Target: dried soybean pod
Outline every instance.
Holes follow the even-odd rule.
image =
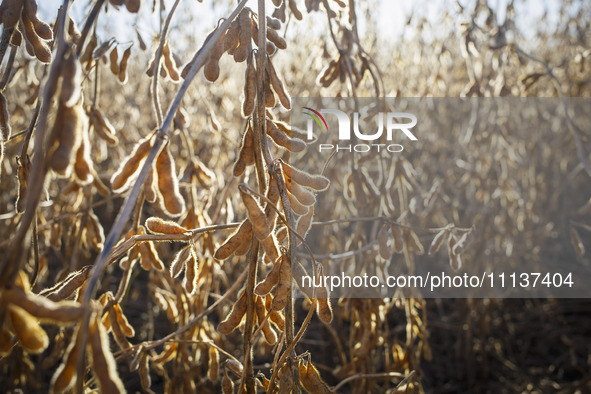
[[[273,65],[269,57],[267,60],[267,66],[266,70],[268,71],[269,80],[274,90],[278,96],[281,103],[284,108],[288,110],[291,109],[290,97],[286,90]]]
[[[404,241],[402,236],[402,232],[399,226],[395,224],[391,224],[391,231],[393,236],[394,246],[394,251],[397,253],[401,253],[403,250],[404,245]]]
[[[152,358],[152,364],[163,364],[173,359],[177,351],[178,347],[178,343],[177,342],[173,342],[171,343],[167,343],[163,352]]]
[[[80,144],[76,152],[74,164],[74,173],[79,182],[84,185],[88,184],[93,181],[94,178],[91,170],[93,166],[92,160],[90,156],[90,144],[88,140],[88,135],[86,130],[82,131],[82,136]]]
[[[247,60],[247,65],[245,73],[244,96],[244,100],[242,108],[242,113],[244,117],[248,117],[253,113],[255,104],[256,86],[256,71],[253,58],[254,56],[252,53]]]
[[[408,246],[410,250],[415,252],[416,254],[420,255],[424,254],[424,248],[419,239],[417,235],[412,229],[408,228],[406,229],[405,229],[403,237],[405,242]]]
[[[51,153],[50,166],[53,171],[59,175],[64,176],[68,176],[71,169],[70,165],[73,159],[72,153],[79,145],[82,132],[85,129],[86,117],[80,104],[70,108],[63,105],[59,106],[52,132],[52,136],[55,136],[57,141],[57,148],[53,149]]]
[[[124,393],[125,389],[116,371],[116,364],[112,354],[109,348],[109,340],[103,325],[99,323],[95,316],[91,321],[89,328],[89,342],[91,353],[90,362],[91,360],[93,375],[97,378],[101,391],[105,393]]]
[[[117,323],[121,329],[124,335],[128,337],[132,337],[136,334],[134,328],[130,325],[119,304],[115,303],[112,307],[110,313],[114,313]]]
[[[175,170],[174,162],[169,150],[169,144],[167,143],[160,153],[156,161],[156,170],[158,178],[158,187],[161,198],[161,208],[171,216],[179,216],[186,210],[185,201],[180,193],[177,176]]]
[[[149,391],[151,386],[150,367],[150,360],[148,356],[147,352],[142,352],[139,363],[139,369],[140,381],[141,385],[144,390]]]
[[[235,19],[230,25],[228,29],[224,38],[223,47],[224,50],[229,52],[230,55],[232,55],[231,51],[235,50],[235,49],[239,44],[239,37],[240,27],[238,19]]]
[[[53,40],[53,32],[50,26],[44,22],[39,19],[37,15],[37,5],[36,0],[23,0],[23,12],[22,17],[30,20],[34,27],[35,31],[39,37],[45,40]]]
[[[268,108],[274,108],[276,104],[275,94],[274,93],[271,87],[271,86],[268,69],[267,67],[265,70],[263,88],[265,92],[265,107]]]
[[[308,392],[318,394],[332,394],[336,393],[322,380],[318,371],[314,366],[310,360],[307,364],[305,374],[300,366],[300,382],[302,385]]]
[[[125,5],[129,13],[138,13],[139,10],[141,5],[141,0],[126,0]]]
[[[2,92],[0,92],[0,128],[1,136],[3,141],[8,141],[10,138],[12,129],[10,123],[10,114],[8,108],[8,104],[6,98]]]
[[[212,382],[217,382],[219,373],[219,352],[214,346],[210,346],[208,353],[208,379]]]
[[[269,225],[264,210],[256,199],[250,195],[246,188],[244,184],[238,186],[241,193],[242,199],[247,211],[248,217],[252,225],[253,231],[255,235],[259,240],[263,240],[268,237],[272,229]]]
[[[278,283],[281,265],[282,260],[278,260],[273,263],[272,268],[267,275],[264,280],[259,283],[254,290],[255,294],[260,296],[264,296],[268,294],[275,286]]]
[[[9,304],[8,309],[8,315],[14,332],[21,342],[23,349],[30,353],[37,354],[46,349],[49,344],[49,338],[39,323],[36,317],[33,316],[19,306]]]
[[[285,148],[292,152],[299,152],[303,151],[306,147],[306,143],[298,138],[290,138],[283,133],[276,127],[272,121],[267,120],[267,134],[277,145]]]
[[[436,253],[440,248],[448,232],[447,228],[438,232],[434,238],[430,246],[428,251],[428,255],[431,255]]]
[[[275,208],[280,198],[279,188],[276,181],[274,177],[272,176],[269,181],[269,186],[266,197],[271,203],[270,205],[269,202],[265,208],[265,213],[267,217],[267,221],[272,229],[275,228],[278,213],[277,209],[272,209]]]
[[[260,326],[266,341],[272,345],[276,343],[278,338],[276,333],[271,327],[268,320],[265,322],[266,312],[267,312],[263,300],[260,296],[256,296],[255,301],[255,310],[259,326]]]
[[[162,55],[164,61],[164,65],[172,81],[176,82],[180,81],[180,77],[178,68],[170,50],[168,42],[166,42],[163,48]]]
[[[234,53],[233,57],[236,62],[242,62],[246,60],[249,55],[249,48],[251,40],[251,19],[248,8],[244,8],[238,16],[238,20],[240,25],[239,36],[239,44]]]
[[[250,242],[252,234],[252,227],[249,221],[245,220],[238,228],[217,250],[213,257],[219,260],[224,260],[231,256],[238,247],[244,242]]]
[[[24,33],[26,40],[32,47],[35,57],[40,61],[44,63],[49,63],[51,60],[51,50],[47,42],[40,37],[39,37],[34,28],[32,21],[26,18],[20,19],[24,29]]]
[[[114,127],[106,117],[101,109],[97,107],[92,107],[90,111],[90,120],[93,127],[97,134],[110,145],[115,145],[118,143],[118,139],[116,135],[116,131]]]
[[[319,191],[323,191],[327,189],[330,184],[329,179],[321,175],[312,175],[306,172],[293,167],[286,162],[282,162],[283,171],[285,175],[293,181],[299,184],[313,189]]]
[[[119,66],[119,70],[118,77],[120,82],[124,84],[127,80],[127,69],[128,63],[131,53],[131,47],[128,47],[124,52],[122,56],[122,59]]]
[[[234,304],[231,311],[228,315],[223,321],[219,323],[218,327],[218,331],[222,334],[226,335],[230,333],[237,328],[246,312],[247,305],[246,294],[247,293],[243,292]]]
[[[309,207],[314,205],[316,203],[316,199],[313,193],[307,189],[294,182],[290,182],[288,188],[292,196],[293,196],[302,204]]]
[[[197,287],[197,283],[198,261],[195,253],[191,253],[189,258],[184,265],[186,266],[185,275],[184,287],[186,291],[190,294],[194,293]]]
[[[183,267],[187,261],[191,258],[191,254],[193,253],[191,245],[187,245],[176,254],[171,264],[170,269],[171,275],[174,279],[179,275]]]
[[[328,324],[332,321],[332,315],[333,317],[331,303],[329,296],[328,291],[325,286],[323,286],[316,288],[317,308],[317,313],[321,321]]]
[[[472,233],[472,229],[468,230],[470,231],[465,232],[455,244],[453,247],[453,254],[459,254],[463,251],[470,241]]]
[[[231,371],[234,375],[239,376],[241,376],[243,372],[244,368],[244,367],[241,362],[236,359],[230,358],[228,358],[225,362],[225,370],[227,370]]]
[[[150,241],[146,242],[143,242],[138,245],[141,258],[142,267],[146,270],[150,270],[152,268],[158,271],[164,270],[164,265],[159,256],[154,246],[154,243]]]
[[[220,37],[212,50],[204,67],[204,75],[209,82],[214,82],[218,79],[220,72],[219,61],[224,51],[224,43],[225,33],[220,36]]]
[[[270,16],[268,16],[266,17],[267,25],[268,27],[273,29],[275,30],[279,30],[281,27],[281,23],[279,19],[274,18]]]
[[[228,377],[227,371],[224,371],[224,375],[222,379],[222,390],[223,394],[234,394],[234,385],[233,381]]]
[[[71,389],[76,381],[77,373],[77,358],[78,350],[81,345],[81,339],[79,333],[79,328],[77,328],[69,345],[65,352],[64,358],[62,364],[59,366],[54,375],[51,382],[52,392],[57,393],[65,392]]]
[[[154,169],[150,168],[148,175],[145,180],[144,183],[144,197],[147,202],[152,203],[156,202],[157,198],[157,193],[154,176]]]
[[[313,215],[314,215],[314,206],[311,206],[306,214],[300,217],[297,222],[296,227],[296,231],[304,240],[306,236],[311,227]],[[299,240],[298,243],[299,245]]]
[[[392,255],[391,249],[388,245],[389,239],[390,239],[390,235],[387,227],[384,224],[378,233],[378,239],[379,253],[382,258],[386,260],[390,259]]]
[[[249,252],[251,246],[252,232],[252,226],[249,227],[248,235],[248,239],[246,239],[238,246],[234,252],[235,256],[242,256]]]
[[[119,72],[118,59],[118,52],[116,44],[111,51],[109,57],[110,65],[110,69],[113,74],[117,76],[118,76]]]
[[[166,221],[158,217],[151,217],[146,220],[145,225],[148,230],[153,233],[160,234],[183,234],[189,231],[173,221]]]
[[[241,176],[244,172],[247,166],[254,164],[255,159],[254,154],[253,143],[253,133],[252,128],[250,122],[243,136],[241,146],[239,150],[239,154],[235,164],[233,168],[233,175],[236,177]]]
[[[111,178],[111,184],[114,192],[118,192],[122,191],[127,187],[138,170],[140,165],[148,154],[152,146],[152,140],[151,136],[148,136],[138,142],[135,146],[131,153],[121,164],[119,168]]]
[[[297,20],[301,20],[303,19],[303,15],[302,14],[297,7],[295,0],[288,0],[290,10],[294,16]]]
[[[275,325],[279,330],[283,331],[285,327],[285,320],[283,315],[281,311],[276,311],[272,310],[273,295],[269,294],[265,298],[265,307],[268,312],[269,310],[269,321]]]
[[[282,310],[286,306],[287,302],[287,298],[289,294],[291,287],[291,265],[288,256],[283,255],[280,262],[281,266],[280,268],[279,279],[275,292],[275,295],[272,303],[271,310],[276,311]]]
[[[271,29],[267,29],[266,34],[266,35],[270,42],[271,42],[279,49],[285,49],[287,48],[287,44],[285,40],[280,36],[276,30]]]
[[[291,193],[288,188],[288,194],[290,201],[290,206],[293,212],[301,216],[307,215],[309,213],[310,209],[299,202]]]
[[[265,252],[265,262],[269,263],[273,263],[279,256],[279,250],[277,245],[277,241],[274,234],[272,232],[266,239],[262,241],[262,245]]]

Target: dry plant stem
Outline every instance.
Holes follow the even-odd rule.
[[[81,37],[79,41],[78,47],[76,51],[76,56],[79,58],[83,50],[84,44],[92,26],[94,23],[103,5],[105,0],[97,0],[92,9],[87,19],[86,20],[85,24],[81,33]]]
[[[6,50],[10,44],[11,39],[14,31],[14,27],[7,29],[4,30],[2,35],[0,39],[0,64],[3,61]]]
[[[278,162],[274,169],[276,181],[279,189],[284,212],[287,221],[290,229],[288,233],[288,243],[287,260],[290,266],[290,272],[293,272],[291,268],[293,253],[296,247],[296,238],[293,234],[298,234],[292,229],[296,228],[295,221],[292,212],[287,188],[284,181],[282,166]],[[284,356],[293,350],[295,346],[294,333],[294,314],[292,292],[293,281],[290,280],[286,307],[285,308],[285,338],[286,344],[294,344],[286,349]],[[299,382],[299,371],[295,362],[290,365],[294,381]],[[300,393],[299,385],[295,385],[294,389],[296,393]],[[302,324],[302,328],[306,327]]]
[[[282,355],[277,363],[274,363],[274,367],[273,372],[269,381],[269,387],[272,391],[274,381],[276,380],[277,374],[281,366],[289,355],[295,348],[295,347],[303,335],[311,319],[315,312],[317,304],[317,300],[318,299],[314,298],[311,305],[307,315],[302,324],[298,332],[292,341],[285,343],[289,343]],[[296,374],[296,380],[293,382],[299,382],[299,371],[297,376]],[[295,383],[294,389],[299,386],[297,383]]]
[[[167,35],[173,15],[181,0],[176,0],[167,17],[162,30],[159,45],[156,52],[154,62],[154,72],[152,82],[152,95],[154,110],[156,114],[157,118],[157,123],[158,125],[162,124],[162,110],[159,98],[158,91],[158,81],[163,48],[166,42]]]
[[[68,18],[69,0],[64,0],[56,25],[56,33],[57,49],[50,70],[44,90],[35,139],[34,152],[28,183],[29,187],[26,200],[25,208],[20,225],[11,243],[11,247],[4,256],[0,265],[0,288],[12,282],[21,265],[22,259],[20,251],[31,224],[36,216],[36,209],[41,197],[46,173],[45,162],[45,141],[49,111],[51,106],[51,99],[56,88],[62,60],[66,49],[65,34],[65,28]]]
[[[386,372],[384,373],[379,373],[369,374],[359,373],[348,377],[343,380],[333,387],[333,391],[337,392],[346,384],[354,380],[359,379],[374,379],[397,378],[405,378],[404,374],[396,372]]]
[[[13,65],[17,50],[16,46],[11,45],[9,56],[2,78],[0,82],[0,91],[4,90],[10,78]]]
[[[156,135],[156,140],[147,157],[135,183],[124,203],[105,241],[103,250],[99,255],[96,260],[84,293],[83,302],[86,307],[84,316],[81,323],[81,331],[82,339],[87,340],[90,314],[90,302],[95,292],[97,284],[109,258],[112,249],[119,238],[134,208],[137,199],[143,187],[144,182],[153,163],[167,139],[167,133],[182,99],[197,72],[203,65],[209,53],[213,49],[219,38],[226,30],[246,4],[247,0],[242,0],[230,15],[214,33],[210,41],[205,45],[201,54],[196,58],[194,63],[180,87],[172,102],[161,126]],[[79,361],[84,360],[85,347],[81,347],[78,356]],[[77,388],[79,393],[83,390],[81,378]],[[79,363],[78,376],[82,376],[83,368]]]
[[[247,277],[246,292],[247,307],[245,325],[243,337],[244,337],[243,349],[244,359],[244,367],[239,390],[240,394],[246,385],[246,393],[255,393],[254,370],[253,372],[252,352],[255,309],[255,299],[254,290],[256,283],[258,257],[260,244],[254,233],[252,236],[251,247],[247,257],[248,275]]]

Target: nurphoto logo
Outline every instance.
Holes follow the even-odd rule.
[[[362,141],[377,141],[381,139],[384,133],[384,128],[386,133],[386,139],[389,143],[399,136],[401,131],[411,142],[419,139],[409,130],[417,125],[417,118],[413,113],[399,112],[379,112],[377,115],[377,131],[371,133],[367,133],[367,129],[360,131],[360,116],[358,111],[351,114],[335,109],[325,109],[315,110],[309,107],[303,107],[303,113],[311,118],[307,120],[307,129],[306,134],[309,141],[315,140],[316,136],[314,133],[314,123],[316,123],[321,133],[332,132],[332,128],[329,130],[328,122],[323,115],[333,115],[336,119],[338,126],[338,138],[339,142],[347,142],[352,140],[352,131],[356,139]],[[402,152],[404,148],[401,144],[395,143],[390,144],[380,143],[339,144],[321,143],[319,146],[319,152],[328,151],[335,151],[364,152],[375,151],[379,152],[383,150],[394,153]]]

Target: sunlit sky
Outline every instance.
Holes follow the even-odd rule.
[[[424,17],[429,21],[436,21],[439,15],[448,10],[453,11],[457,8],[455,0],[419,0],[415,1],[393,0],[377,0],[377,8],[370,11],[382,37],[390,37],[394,40],[401,39],[404,24],[410,15]],[[224,16],[236,1],[232,0],[204,1],[200,4],[195,0],[184,0],[179,7],[179,11],[175,17],[175,25],[187,29],[191,28],[201,33],[206,30],[210,30],[214,21]],[[143,0],[139,20],[137,15],[128,13],[123,6],[121,11],[110,10],[111,14],[116,13],[118,17],[100,18],[101,27],[108,27],[112,35],[133,37],[131,28],[137,26],[140,32],[148,37],[157,35],[160,28],[158,16],[151,14],[152,1]],[[528,34],[528,26],[537,27],[531,22],[538,18],[547,11],[550,23],[555,23],[560,6],[560,0],[523,0],[516,3],[518,17],[523,19],[519,26],[524,26],[525,34]],[[62,1],[58,0],[44,0],[39,2],[40,12],[51,20]],[[73,2],[72,15],[80,23],[88,13],[88,0],[77,0]],[[489,0],[492,9],[496,9],[501,23],[504,18],[504,11],[508,0]],[[169,10],[174,0],[163,0]],[[250,0],[248,5],[256,10],[256,0]],[[469,6],[473,1],[461,0],[461,4]],[[300,9],[304,12],[303,0],[298,2]],[[274,9],[271,1],[267,0],[269,10]],[[310,18],[323,18],[317,13]],[[364,28],[364,21],[360,21],[360,29]],[[361,9],[364,2],[358,1],[358,5]]]

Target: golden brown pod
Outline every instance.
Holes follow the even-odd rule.
[[[249,11],[247,8],[244,8],[239,15],[238,19],[240,27],[239,34],[239,44],[234,53],[233,57],[236,62],[242,62],[246,60],[249,54],[249,48],[251,40],[251,23],[252,23]]]
[[[36,354],[41,352],[46,349],[49,344],[49,338],[35,317],[23,309],[15,305],[10,305],[8,308],[8,315],[14,332],[19,339],[23,347],[27,352]]]
[[[266,127],[267,134],[277,145],[285,148],[292,152],[299,152],[303,151],[306,147],[306,143],[302,140],[297,138],[291,138],[286,135],[279,130],[271,120],[267,120],[267,129]]]
[[[299,185],[311,188],[317,191],[323,191],[327,189],[330,184],[329,179],[321,175],[312,175],[302,170],[300,170],[292,166],[285,162],[282,162],[283,173],[284,173],[286,177],[290,179],[294,182],[299,184]]]
[[[273,329],[272,329],[268,320],[264,321],[267,313],[263,299],[259,296],[255,296],[255,310],[259,326],[260,326],[266,341],[270,344],[274,345],[277,341],[277,335]]]
[[[148,230],[153,233],[160,234],[183,234],[189,231],[187,229],[172,221],[166,221],[158,217],[151,217],[146,220],[145,225]]]
[[[125,3],[126,9],[127,7],[128,12],[133,13],[138,13],[141,5],[141,0],[126,0]]]
[[[168,42],[166,42],[163,48],[162,55],[164,62],[164,66],[171,80],[175,82],[180,82],[180,76],[178,68],[175,60],[170,49]]]
[[[117,46],[114,46],[110,53],[109,58],[110,65],[110,69],[113,74],[117,76],[119,75],[118,54]]]
[[[226,335],[230,333],[237,328],[246,312],[247,305],[246,294],[247,293],[243,292],[234,304],[231,311],[228,315],[223,321],[219,323],[218,327],[218,331],[222,334]]]
[[[114,192],[121,192],[128,186],[139,169],[139,167],[149,152],[152,146],[152,138],[150,136],[144,138],[137,143],[129,156],[121,163],[119,168],[112,177],[111,180],[112,188]]]
[[[291,109],[291,99],[285,88],[272,63],[270,57],[267,60],[267,67],[266,69],[268,73],[270,83],[278,97],[283,107],[288,110]]]
[[[34,26],[31,20],[24,18],[26,19],[21,19],[25,37],[27,42],[31,47],[33,51],[35,57],[40,61],[44,63],[49,63],[51,60],[51,50],[47,42],[40,37],[39,37],[34,28]]]
[[[131,55],[131,46],[124,51],[119,67],[118,78],[121,83],[126,83],[127,79],[127,68],[129,59]]]
[[[264,280],[259,283],[254,290],[255,294],[260,296],[264,296],[268,294],[277,284],[279,280],[280,271],[281,265],[282,260],[278,260],[273,263],[273,267],[268,273]]]
[[[238,228],[217,250],[213,257],[219,260],[224,260],[231,256],[236,250],[239,246],[246,242],[250,243],[252,235],[252,225],[248,220],[244,220]]]
[[[275,293],[271,308],[271,310],[276,311],[282,310],[287,304],[287,300],[289,293],[291,289],[291,282],[292,278],[291,273],[291,266],[290,261],[288,256],[283,255],[280,261],[281,265],[279,275],[279,280],[275,290]]]
[[[184,213],[186,207],[184,199],[180,193],[178,181],[172,156],[169,150],[169,144],[166,144],[158,156],[155,166],[158,179],[158,187],[161,198],[160,200],[162,209],[171,216],[178,216]]]
[[[125,389],[117,373],[115,360],[109,348],[109,341],[104,328],[97,317],[92,317],[89,328],[89,346],[91,351],[90,358],[93,373],[99,384],[102,393],[124,393]]]
[[[248,117],[253,113],[255,104],[256,88],[256,71],[253,58],[254,56],[252,53],[247,60],[247,65],[245,73],[244,95],[244,99],[242,107],[242,112],[243,116]]]
[[[254,234],[259,240],[263,240],[268,237],[272,229],[267,221],[267,218],[264,210],[259,203],[248,191],[244,185],[240,185],[239,188],[243,202],[246,208],[249,220],[251,222]]]
[[[71,169],[71,164],[74,158],[73,151],[79,146],[82,133],[86,126],[85,124],[87,119],[80,103],[73,107],[67,107],[64,105],[59,105],[55,122],[52,130],[52,134],[50,138],[53,138],[55,142],[50,153],[50,168],[57,174],[61,176],[68,176]]]
[[[217,382],[219,373],[219,351],[213,346],[209,346],[208,365],[208,379],[212,382]]]
[[[28,19],[32,24],[37,35],[44,40],[48,40],[49,41],[53,39],[53,32],[50,26],[44,22],[39,19],[37,15],[37,5],[36,0],[23,0],[23,10],[22,17]]]

